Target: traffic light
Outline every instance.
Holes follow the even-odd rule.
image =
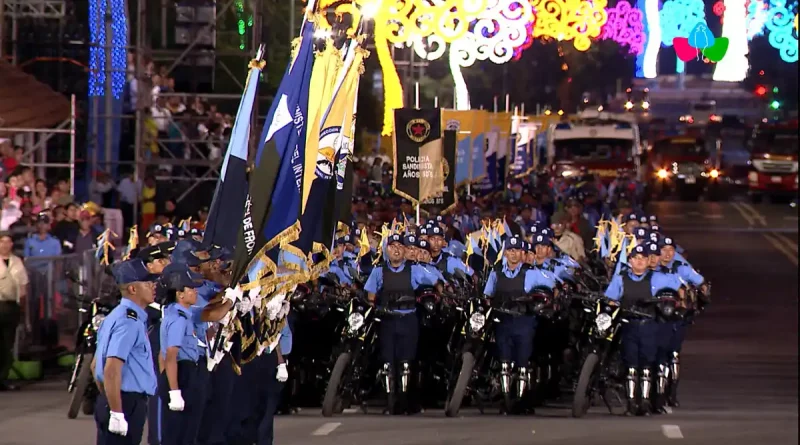
[[[780,108],[781,104],[778,100],[773,100],[770,105],[770,106],[773,110],[777,110]]]
[[[767,88],[763,85],[758,85],[755,90],[755,94],[759,96],[765,96],[767,92]]]

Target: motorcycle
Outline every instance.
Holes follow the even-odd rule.
[[[103,321],[112,308],[96,299],[90,303],[88,308],[79,306],[79,312],[89,314],[88,319],[81,324],[76,334],[75,362],[68,385],[68,392],[72,394],[67,416],[71,419],[76,418],[80,410],[86,415],[93,415],[95,402],[98,390],[94,382],[91,366],[96,350],[97,333]]]
[[[365,412],[367,400],[380,385],[381,376],[385,377],[386,391],[388,398],[388,406],[394,406],[394,391],[390,391],[390,377],[377,367],[374,357],[377,347],[377,333],[380,316],[384,314],[362,299],[350,301],[347,312],[346,323],[341,332],[342,342],[338,347],[339,352],[332,369],[322,404],[322,413],[326,418],[339,413],[353,404],[360,404]]]
[[[609,411],[615,415],[623,415],[626,409],[625,377],[622,373],[619,331],[628,321],[629,316],[652,318],[650,314],[631,308],[624,309],[615,301],[607,299],[598,294],[584,298],[586,312],[594,315],[594,321],[585,325],[583,343],[584,357],[576,387],[572,407],[572,416],[578,418],[584,416],[592,405],[597,394],[600,394]]]

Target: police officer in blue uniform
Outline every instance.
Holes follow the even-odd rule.
[[[704,277],[700,274],[687,262],[677,259],[676,245],[673,239],[665,236],[658,241],[661,249],[660,263],[664,272],[676,274],[687,284],[699,287],[704,292],[708,292]],[[678,385],[680,378],[680,354],[688,325],[692,324],[690,320],[680,320],[673,323],[673,330],[668,347],[669,352],[667,373],[670,379],[669,393],[667,397],[668,406],[679,407],[677,396]]]
[[[288,357],[292,350],[292,333],[288,321],[281,330],[278,344],[271,346],[270,350],[263,352],[266,356],[264,361],[265,371],[263,375],[265,393],[263,397],[264,413],[258,425],[256,445],[273,445],[274,439],[274,417],[280,402],[281,392],[288,377],[286,365]]]
[[[147,414],[147,400],[157,392],[156,377],[152,364],[152,352],[147,334],[147,315],[144,308],[153,303],[155,298],[154,277],[139,258],[118,264],[111,270],[123,296],[119,305],[111,311],[100,326],[93,368],[94,377],[100,392],[96,402],[95,417],[98,432],[97,445],[140,445]]]
[[[552,285],[554,279],[552,275],[540,269],[523,267],[524,241],[520,237],[514,236],[506,239],[503,246],[504,260],[490,272],[484,290],[485,296],[491,300],[493,307],[517,312],[518,314],[502,314],[496,330],[497,357],[501,362],[501,382],[503,392],[510,392],[511,373],[514,366],[518,369],[519,394],[523,394],[527,380],[527,364],[533,352],[533,344],[537,323],[536,316],[528,314],[525,304],[526,297],[535,287]]]
[[[346,243],[350,241],[350,235],[346,235],[339,238],[335,241],[333,253],[334,259],[331,263],[329,269],[329,273],[335,275],[339,281],[339,284],[345,286],[352,286],[352,278],[349,273],[348,268],[352,266],[348,263],[344,257]]]
[[[364,287],[368,294],[369,302],[390,312],[381,319],[379,335],[381,359],[384,363],[382,372],[384,376],[387,391],[394,393],[396,380],[400,382],[400,391],[406,393],[411,372],[411,362],[416,359],[419,330],[418,318],[415,313],[416,302],[415,291],[422,286],[435,284],[421,266],[406,262],[402,236],[398,234],[388,236],[386,248],[387,259],[383,265],[373,269]],[[399,379],[395,378],[394,369],[399,375]],[[389,412],[393,412],[395,407],[388,407]]]
[[[194,433],[190,429],[192,417],[196,416],[195,408],[203,401],[197,399],[194,390],[196,386],[195,380],[199,355],[197,338],[192,320],[191,306],[195,304],[197,299],[197,290],[203,283],[196,279],[186,265],[177,265],[168,269],[161,279],[167,293],[163,318],[160,329],[160,340],[161,344],[159,356],[161,372],[159,380],[159,390],[161,401],[161,445],[193,445],[195,441]]]
[[[473,276],[473,270],[463,263],[463,262],[442,250],[447,244],[445,240],[445,234],[443,228],[437,225],[433,225],[428,227],[427,233],[430,246],[430,250],[432,258],[431,263],[439,269],[442,274],[447,274],[452,275],[456,270],[460,270],[468,276]]]
[[[650,393],[652,386],[652,370],[657,360],[658,325],[655,320],[655,309],[650,302],[660,289],[680,289],[680,280],[675,276],[649,270],[648,253],[645,246],[640,244],[633,248],[629,257],[629,269],[614,276],[605,292],[607,298],[621,303],[623,308],[631,308],[649,316],[628,316],[629,323],[623,328],[622,337],[623,361],[627,369],[627,385],[628,415],[650,415]],[[637,404],[637,395],[641,402]]]

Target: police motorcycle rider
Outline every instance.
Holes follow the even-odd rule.
[[[411,364],[416,359],[419,330],[418,319],[416,315],[416,304],[415,291],[423,286],[436,285],[436,278],[419,265],[406,261],[406,251],[401,234],[392,234],[387,238],[385,247],[386,257],[384,264],[373,269],[364,287],[370,303],[388,312],[385,316],[381,316],[380,330],[378,335],[380,344],[380,353],[383,363],[382,372],[387,393],[394,395],[398,389],[403,393],[407,392],[411,370]],[[388,406],[386,413],[395,412],[395,406]],[[395,386],[399,380],[399,389]]]
[[[456,270],[460,270],[468,276],[473,276],[473,272],[471,268],[466,265],[460,260],[450,254],[442,251],[447,245],[444,229],[439,225],[427,226],[427,239],[430,245],[429,249],[432,257],[431,262],[443,274],[453,275]]]
[[[350,235],[344,235],[344,236],[337,238],[334,243],[333,255],[334,257],[330,264],[328,273],[331,273],[335,275],[339,281],[339,284],[343,286],[352,286],[353,282],[348,269],[351,265],[345,256],[346,252],[346,246],[350,241]]]
[[[510,236],[503,243],[504,258],[490,273],[483,292],[493,307],[514,312],[499,314],[500,322],[497,326],[495,333],[497,359],[501,362],[501,389],[505,395],[510,393],[512,373],[516,367],[518,381],[517,394],[520,398],[526,393],[529,382],[528,366],[529,360],[533,353],[533,345],[537,324],[536,316],[528,314],[525,297],[536,287],[541,286],[554,287],[555,276],[541,269],[523,266],[524,250],[527,244],[521,237]]]
[[[666,331],[670,336],[668,343],[667,356],[662,358],[665,373],[671,381],[666,402],[670,407],[680,407],[677,397],[678,384],[680,379],[680,354],[687,327],[692,322],[688,320],[680,320],[673,323],[672,332]],[[702,292],[707,294],[708,286],[704,277],[700,274],[687,262],[677,259],[676,244],[671,237],[663,236],[659,238],[660,256],[659,260],[662,271],[676,274],[686,283],[692,286],[699,287]]]
[[[680,279],[675,275],[650,270],[646,245],[639,244],[634,247],[628,258],[629,268],[613,276],[604,294],[610,300],[619,302],[623,308],[634,309],[643,316],[628,316],[629,322],[624,326],[622,334],[622,352],[623,362],[627,370],[626,384],[628,403],[627,415],[649,415],[651,410],[650,401],[650,394],[652,387],[652,370],[657,360],[657,351],[659,327],[654,319],[656,314],[653,305],[649,304],[661,289],[679,289],[681,285]]]
[[[144,308],[155,301],[155,276],[148,272],[143,262],[138,258],[116,264],[112,269],[112,273],[119,287],[122,297],[120,304],[108,314],[99,328],[96,354],[92,364],[93,374],[99,390],[95,411],[95,419],[98,431],[97,445],[137,445],[141,443],[147,412],[147,398],[156,394],[157,388],[155,371],[152,366],[153,354],[147,335],[147,315]]]

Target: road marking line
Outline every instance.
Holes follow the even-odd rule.
[[[321,426],[311,433],[314,436],[325,436],[329,434],[338,428],[342,424],[339,422],[329,422],[331,423],[326,423]]]
[[[675,425],[662,425],[661,427],[663,435],[669,439],[683,439],[684,437],[681,431],[679,426]]]
[[[782,219],[792,221],[798,221],[800,218],[800,217],[796,216],[786,216]]]
[[[750,204],[748,203],[740,203],[741,206],[750,211],[753,217],[758,220],[763,226],[767,226],[768,225],[766,219],[763,214],[762,214],[755,208]]]
[[[787,257],[791,263],[798,267],[798,259],[797,252],[792,253],[785,245],[780,242],[780,240],[775,237],[774,234],[768,233],[762,234],[773,246]]]
[[[747,222],[750,226],[754,226],[754,221],[752,217],[746,213],[744,209],[740,207],[740,203],[734,202],[730,204],[741,214],[741,215]]]
[[[356,408],[347,408],[342,411],[344,415],[345,414],[353,414],[358,412],[359,410]]]
[[[777,233],[773,233],[773,237],[774,236],[791,250],[793,250],[797,255],[798,251],[798,245],[788,238],[781,234]]]

